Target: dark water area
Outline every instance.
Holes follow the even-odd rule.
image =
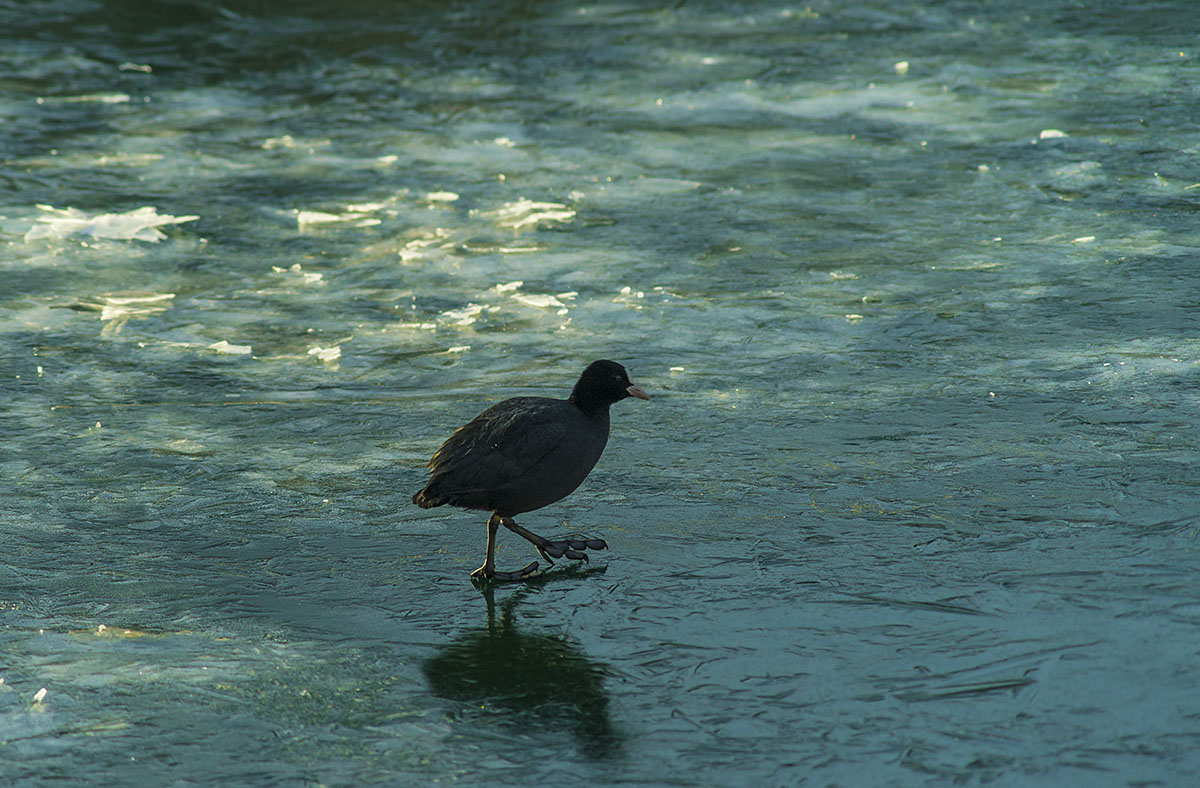
[[[490,4],[0,1],[0,425],[0,783],[7,785],[915,785],[1182,786],[1200,774],[1198,433],[1200,140],[1195,11],[1190,3],[864,3]],[[576,494],[518,520],[547,537],[583,533],[609,542],[586,566],[559,565],[532,583],[476,588],[468,575],[483,560],[486,514],[412,506],[428,458],[453,429],[505,396],[562,396],[594,358],[618,359],[653,399],[615,404],[607,453]],[[496,564],[512,570],[537,557],[521,539],[502,533]]]

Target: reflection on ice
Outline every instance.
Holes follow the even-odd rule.
[[[46,238],[66,238],[74,236],[120,240],[137,240],[149,242],[157,242],[167,238],[157,227],[184,223],[199,220],[199,215],[175,216],[167,214],[158,214],[154,207],[144,206],[128,213],[91,215],[74,208],[58,209],[48,205],[37,205],[39,209],[47,214],[39,217],[25,235],[25,242]]]
[[[498,622],[495,617],[494,586],[482,590],[488,606],[487,626],[461,633],[424,664],[423,670],[433,692],[440,697],[463,704],[463,710],[477,710],[499,724],[518,730],[539,729],[551,731],[567,729],[576,741],[581,753],[589,758],[607,757],[620,749],[622,739],[609,714],[609,698],[605,688],[606,668],[588,657],[571,640],[558,636],[524,632],[517,627],[514,609],[522,594],[516,593],[503,603]]]

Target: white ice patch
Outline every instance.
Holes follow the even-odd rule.
[[[317,357],[320,360],[327,363],[338,361],[341,356],[341,348],[337,346],[326,348],[315,346],[308,351],[308,355]]]
[[[270,150],[278,148],[296,148],[297,144],[294,138],[290,135],[283,135],[280,137],[268,138],[261,143],[261,148],[265,150]]]
[[[170,307],[175,294],[169,293],[138,296],[102,296],[101,313],[100,319],[105,322],[118,320],[123,322],[133,317],[146,317],[164,312]]]
[[[163,154],[117,152],[112,154],[102,154],[94,159],[94,165],[101,167],[142,167],[151,165],[165,158]]]
[[[484,310],[486,306],[478,304],[470,303],[465,307],[458,310],[448,310],[441,313],[442,317],[449,319],[452,325],[461,326],[471,325]]]
[[[573,219],[577,213],[563,204],[544,202],[536,202],[523,198],[516,202],[510,203],[499,209],[487,212],[484,215],[495,220],[497,224],[517,230],[530,225],[535,226],[542,222],[566,223]]]
[[[127,93],[104,93],[59,97],[37,97],[36,104],[79,103],[101,103],[108,104],[129,103],[132,99]]]
[[[252,351],[251,345],[234,345],[225,340],[208,345],[208,348],[222,354],[243,355],[250,355]]]
[[[311,227],[318,225],[348,222],[360,227],[372,226],[381,224],[383,220],[369,215],[375,208],[374,204],[365,206],[347,206],[347,211],[340,213],[332,213],[319,211],[299,210],[292,210],[297,222],[298,229],[302,232]]]
[[[399,256],[403,262],[409,262],[430,256],[432,251],[431,247],[443,249],[455,247],[455,242],[449,239],[449,231],[443,228],[435,228],[432,237],[428,236],[411,240],[406,243],[404,248],[399,251]]]
[[[278,266],[272,266],[272,271],[277,274],[283,274],[290,273],[298,275],[302,278],[305,284],[315,284],[320,282],[323,278],[323,274],[315,272],[304,272],[301,264],[297,263],[286,269]]]
[[[556,297],[548,294],[517,294],[513,297],[519,302],[526,305],[539,308],[556,307],[563,307],[566,305]]]
[[[138,240],[148,242],[159,242],[167,237],[156,228],[163,226],[178,224],[199,220],[199,215],[175,216],[157,213],[154,207],[144,206],[128,213],[91,215],[74,208],[58,209],[48,205],[36,206],[47,215],[37,217],[35,225],[25,234],[25,242],[46,238],[64,238],[79,236],[98,239],[127,240]]]

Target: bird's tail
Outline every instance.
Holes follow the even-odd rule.
[[[433,489],[433,484],[431,483],[423,489],[417,492],[413,497],[413,503],[424,509],[436,507],[444,504],[448,502],[448,498]]]

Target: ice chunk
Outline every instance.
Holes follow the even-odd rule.
[[[298,227],[302,232],[311,226],[344,222],[352,222],[361,227],[380,225],[382,220],[370,215],[386,207],[384,203],[348,204],[343,212],[336,213],[321,211],[295,209],[291,212],[295,217]]]
[[[464,326],[469,325],[475,322],[478,315],[482,313],[485,307],[479,304],[470,303],[465,307],[458,310],[448,310],[441,313],[442,316],[450,319],[452,325]]]
[[[131,97],[127,94],[119,92],[115,93],[104,93],[59,97],[38,97],[35,102],[40,105],[49,103],[53,104],[64,103],[103,103],[107,104],[130,103]]]
[[[341,348],[337,346],[326,348],[315,346],[308,351],[308,355],[315,356],[323,362],[334,362],[340,359],[341,353]]]
[[[234,345],[225,340],[220,341],[209,345],[208,348],[223,354],[244,355],[251,355],[252,349],[250,345]]]
[[[315,284],[321,282],[324,274],[316,272],[304,272],[301,264],[296,263],[288,268],[284,268],[272,265],[272,271],[277,274],[293,273],[301,276],[306,284]]]
[[[543,221],[563,223],[570,221],[575,217],[576,211],[568,209],[566,205],[548,202],[536,202],[523,198],[515,202],[506,204],[501,208],[484,214],[494,219],[502,226],[510,227],[515,230],[531,225],[535,226]]]
[[[167,237],[157,227],[195,221],[201,217],[195,215],[179,216],[158,213],[154,207],[144,206],[128,213],[91,215],[74,208],[58,209],[48,205],[36,206],[46,214],[37,218],[36,223],[25,235],[25,242],[45,238],[67,238],[73,236],[119,240],[137,240],[156,243]]]
[[[553,307],[562,307],[566,305],[553,295],[544,294],[540,295],[530,294],[518,294],[513,297],[521,303],[531,306],[540,308]]]
[[[279,137],[269,138],[263,141],[261,148],[265,150],[270,150],[278,148],[295,148],[297,144],[294,138],[290,135],[285,134]]]
[[[455,244],[452,240],[447,240],[449,236],[449,231],[443,228],[434,228],[432,236],[427,235],[424,237],[412,239],[406,243],[404,248],[399,251],[400,258],[403,262],[408,262],[429,256],[431,251],[425,251],[430,247],[436,247],[444,249],[453,248]]]
[[[125,321],[132,317],[146,317],[166,311],[170,307],[175,294],[171,293],[140,296],[102,296],[101,320],[106,322],[116,320]]]
[[[331,223],[346,221],[349,217],[342,215],[318,211],[299,210],[295,213],[298,226],[302,229],[308,225]]]

